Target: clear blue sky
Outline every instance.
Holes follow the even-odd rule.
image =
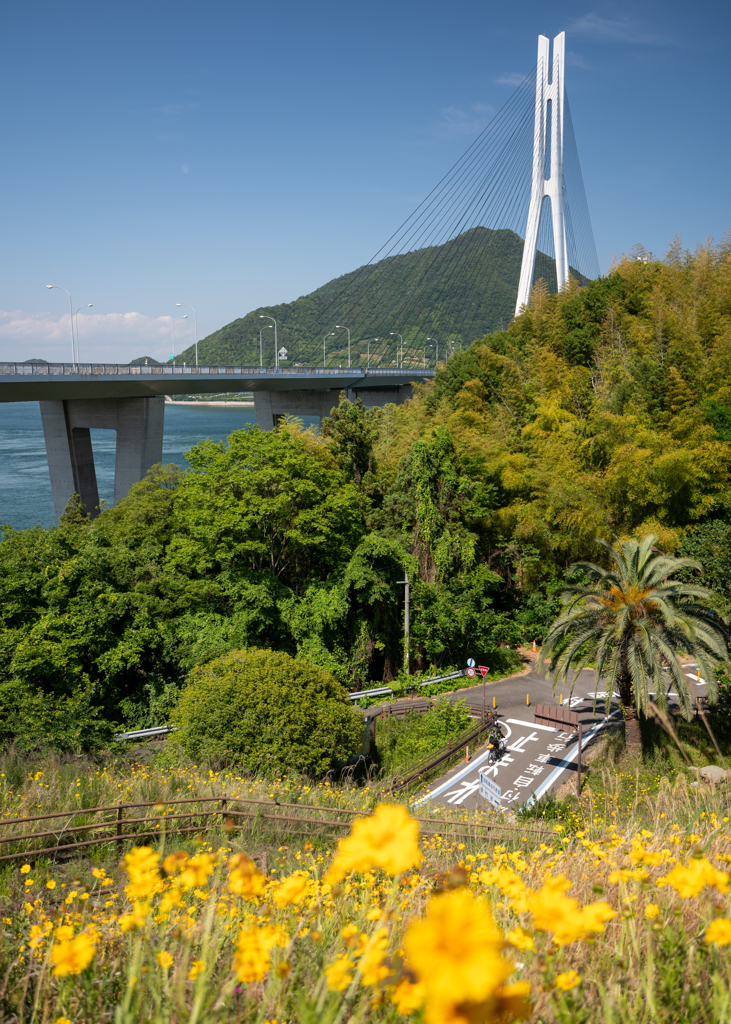
[[[93,301],[94,309],[79,315],[81,356],[124,360],[143,353],[167,358],[175,301],[197,307],[200,338],[258,305],[288,301],[369,260],[510,96],[513,79],[534,67],[537,36],[567,30],[567,84],[601,268],[637,242],[662,253],[678,232],[688,246],[731,229],[729,120],[731,15],[728,3],[649,2],[609,4],[409,0],[373,0],[364,4],[309,0],[170,2],[165,0],[51,3],[27,0],[1,7],[3,132],[0,166],[3,208],[0,256],[0,358],[70,359],[68,304],[64,292],[45,290],[47,282],[66,286],[77,305]],[[192,340],[192,325],[177,324],[181,346]]]

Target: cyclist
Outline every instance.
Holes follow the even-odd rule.
[[[499,759],[504,752],[504,740],[498,724],[494,723],[488,735],[486,748],[490,751],[488,761],[491,763]]]

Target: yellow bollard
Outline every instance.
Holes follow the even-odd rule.
[[[560,695],[560,706],[562,706],[563,702],[563,697],[561,693]]]
[[[493,697],[493,709],[497,708],[496,707],[496,699],[494,695]]]
[[[530,701],[529,700],[529,694],[527,694],[526,699],[526,706],[529,706]]]
[[[699,683],[700,679],[700,670],[698,667],[697,672],[697,680]]]

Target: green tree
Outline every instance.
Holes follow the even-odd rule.
[[[716,668],[728,660],[724,624],[712,609],[714,594],[705,588],[685,583],[676,578],[684,570],[701,567],[693,560],[656,553],[654,536],[650,535],[641,540],[599,542],[607,552],[611,563],[609,569],[590,563],[579,563],[573,568],[585,573],[586,584],[567,583],[562,594],[564,609],[548,632],[540,657],[539,668],[547,661],[556,687],[560,681],[573,688],[569,673],[578,673],[589,661],[595,661],[597,678],[606,689],[606,708],[608,713],[613,691],[618,694],[625,721],[627,751],[633,755],[642,751],[638,715],[645,715],[652,695],[659,707],[664,708],[669,687],[677,693],[683,716],[691,718],[692,702],[688,684],[678,661],[678,654],[693,655],[706,681],[706,693],[711,703],[716,703],[718,691]]]
[[[323,418],[321,429],[321,436],[326,439],[336,459],[348,478],[361,487],[366,476],[374,474],[376,468],[374,458],[374,444],[377,437],[381,410],[377,408],[365,409],[359,396],[354,404],[345,397],[345,392],[341,392],[338,406],[332,409],[330,417]]]
[[[234,766],[270,775],[281,771],[296,770],[320,774],[349,760],[361,747],[363,735],[362,715],[347,704],[345,689],[321,668],[283,653],[269,650],[251,649],[231,652],[193,670],[171,718],[180,727],[171,737],[173,748],[179,745],[190,758],[220,766]]]

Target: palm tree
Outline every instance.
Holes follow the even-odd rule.
[[[724,621],[710,609],[716,598],[708,589],[677,580],[680,570],[701,569],[700,563],[688,558],[676,558],[657,551],[653,535],[621,543],[615,535],[612,544],[599,540],[612,559],[609,570],[591,563],[576,563],[569,572],[582,571],[587,581],[586,585],[567,583],[561,595],[565,608],[550,628],[541,653],[539,667],[547,661],[556,687],[561,680],[569,684],[569,671],[575,675],[591,661],[596,665],[597,678],[606,686],[606,709],[608,714],[613,692],[617,693],[625,719],[625,734],[628,753],[641,753],[641,737],[638,714],[646,715],[651,696],[663,711],[671,688],[677,693],[683,716],[690,719],[693,707],[687,681],[677,660],[680,653],[693,656],[706,682],[706,694],[710,703],[715,703],[718,691],[716,668],[728,659]]]

